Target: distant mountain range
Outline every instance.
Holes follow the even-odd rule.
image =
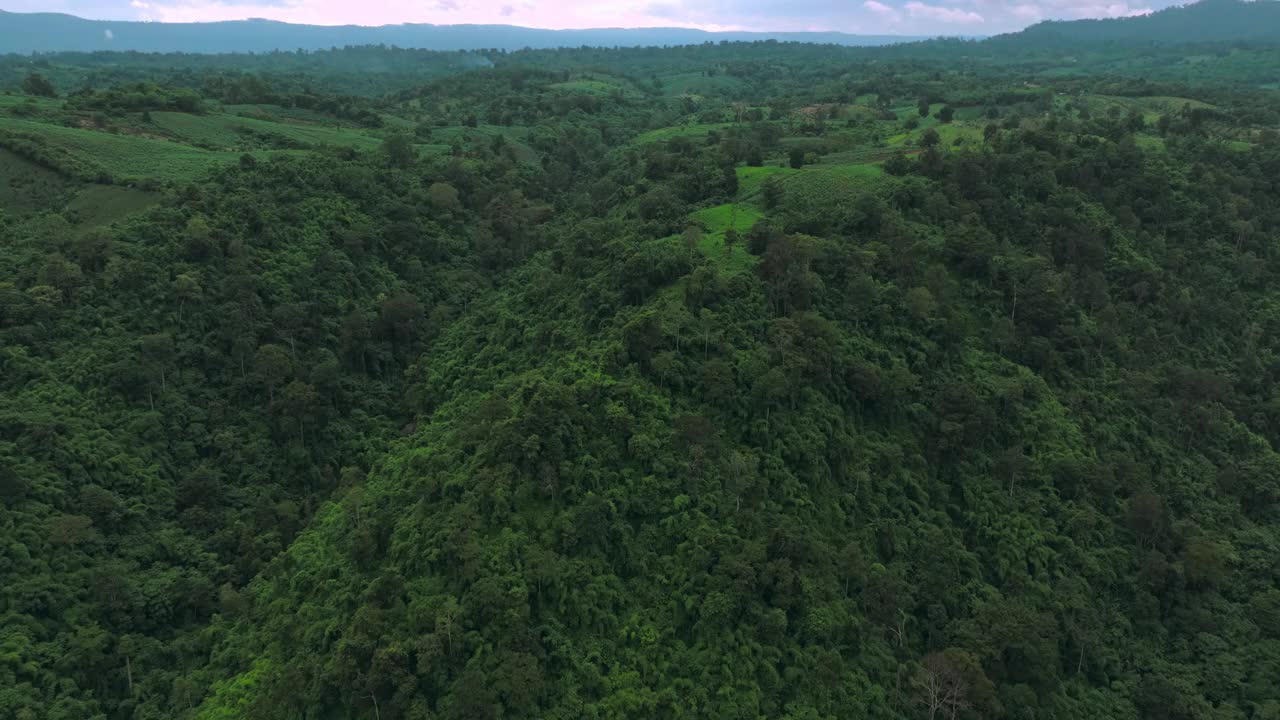
[[[438,50],[508,49],[592,46],[657,46],[698,44],[703,42],[773,40],[837,44],[851,46],[874,46],[917,41],[927,38],[890,35],[854,35],[836,32],[710,32],[685,28],[551,30],[505,25],[450,25],[408,24],[373,27],[299,25],[259,19],[208,23],[159,23],[88,20],[69,15],[46,13],[23,14],[0,11],[0,53],[75,51],[124,51],[213,53],[324,49],[354,45],[381,45]]]
[[[1275,0],[1202,0],[1194,4],[1173,7],[1143,16],[1100,20],[1052,21],[1039,23],[1018,34],[1027,39],[1052,36],[1064,40],[1091,42],[1116,41],[1179,42],[1260,41],[1280,42],[1280,3]]]
[[[860,46],[878,46],[927,40],[921,36],[857,35],[835,32],[710,32],[686,28],[548,30],[508,25],[451,25],[407,24],[372,27],[299,25],[259,19],[209,23],[160,23],[88,20],[69,15],[46,13],[23,14],[0,11],[0,53],[75,51],[111,51],[221,53],[308,50],[365,45],[381,45],[438,50],[506,49],[571,47],[658,46],[699,44],[703,42],[773,40]],[[1127,41],[1143,42],[1280,41],[1280,0],[1206,0],[1132,18],[1041,22],[1019,33],[1000,36],[1004,40],[1056,43]]]

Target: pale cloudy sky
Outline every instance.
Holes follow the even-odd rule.
[[[863,34],[947,35],[986,35],[1015,30],[1043,19],[1070,19],[1138,15],[1175,4],[1178,0],[639,0],[631,3],[624,0],[0,0],[0,9],[16,12],[51,11],[101,19],[179,22],[264,18],[298,23],[375,25],[405,23],[500,23],[549,28],[680,26],[708,29],[785,31],[802,30],[836,30]]]

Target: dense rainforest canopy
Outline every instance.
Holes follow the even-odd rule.
[[[1087,62],[1066,64],[1057,43],[1017,51],[1014,38],[978,44],[949,41],[876,50],[779,43],[449,54],[415,72],[419,51],[372,48],[257,56],[54,55],[0,62],[0,291],[0,716],[25,720],[561,718],[956,718],[1277,720],[1280,703],[1280,93],[1265,86],[1275,47],[1226,43],[1192,63],[1183,45],[1097,46]],[[343,59],[387,68],[365,88]]]

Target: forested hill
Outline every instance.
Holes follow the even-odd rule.
[[[505,25],[444,25],[414,24],[379,26],[321,26],[254,20],[202,23],[156,23],[89,20],[62,14],[22,14],[0,11],[0,53],[119,51],[211,53],[290,51],[361,45],[378,45],[437,50],[500,49],[575,47],[664,46],[726,41],[776,40],[858,46],[870,46],[913,41],[922,38],[892,35],[853,35],[836,32],[757,33],[749,32],[710,32],[685,28],[551,30]]]
[[[134,54],[14,59],[23,74],[0,94],[0,718],[20,720],[628,720],[635,718],[718,720],[1276,720],[1280,700],[1280,98],[1256,87],[1089,75],[1089,62],[1027,70],[1020,62],[980,63],[894,51],[753,43],[658,49],[583,49],[496,54],[495,66],[464,71],[447,58],[392,94],[348,95],[344,57],[410,69],[415,53],[385,49],[235,57],[236,68]]]
[[[1179,43],[1233,41],[1263,41],[1280,44],[1280,3],[1275,0],[1202,0],[1196,3],[1173,7],[1144,16],[1100,20],[1052,21],[1037,24],[1019,34],[1023,39],[1038,41],[1048,38],[1083,42],[1126,41],[1145,43]]]

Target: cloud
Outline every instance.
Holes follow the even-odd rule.
[[[914,0],[903,5],[910,17],[927,19],[951,23],[969,24],[985,22],[984,17],[976,12],[930,5]]]
[[[437,0],[434,7],[438,10],[446,12],[458,11],[461,7],[457,0]]]
[[[1023,4],[1013,6],[1010,11],[1014,17],[1034,23],[1040,20],[1043,16],[1039,7],[1031,4]]]
[[[515,14],[516,10],[513,6],[507,5],[502,7],[499,14],[503,17],[509,17]]]
[[[876,0],[867,0],[863,3],[863,7],[876,14],[888,17],[892,17],[898,14],[896,10]]]
[[[1067,9],[1071,17],[1076,19],[1087,18],[1110,18],[1131,17],[1145,15],[1152,13],[1153,9],[1149,7],[1131,7],[1126,3],[1112,3],[1105,5],[1088,5],[1072,6]]]

